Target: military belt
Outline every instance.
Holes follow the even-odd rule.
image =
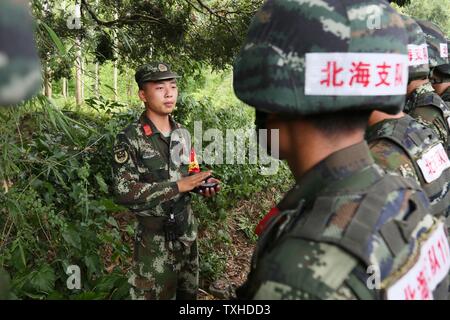
[[[188,228],[188,211],[186,208],[181,211],[172,215],[166,216],[149,216],[145,217],[141,216],[137,216],[138,222],[148,231],[154,233],[165,233],[167,238],[171,240],[175,240],[186,232]]]

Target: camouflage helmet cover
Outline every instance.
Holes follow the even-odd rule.
[[[441,65],[448,64],[448,54],[447,41],[441,29],[435,24],[429,21],[421,20],[416,20],[422,29],[425,34],[428,47],[430,69]]]
[[[239,99],[261,111],[288,113],[304,115],[343,110],[379,109],[393,114],[399,112],[404,104],[407,78],[407,36],[402,18],[385,1],[369,0],[267,0],[251,22],[247,37],[234,65],[234,90]],[[308,57],[309,53],[320,54],[309,56],[319,57],[321,53],[353,53],[356,57],[374,53],[377,57],[395,56],[403,59],[400,65],[404,71],[404,88],[400,89],[394,94],[385,93],[380,95],[374,94],[359,84],[362,94],[321,94],[312,87],[313,94],[306,92],[310,79],[308,73]],[[371,77],[377,77],[380,73],[372,70]],[[343,80],[336,80],[336,84],[344,84]],[[338,65],[332,65],[336,70],[341,71]],[[319,73],[325,70],[314,67]],[[371,19],[375,21],[373,25],[369,23]],[[355,63],[363,62],[356,59]]]
[[[446,82],[450,82],[450,63],[448,63],[435,67],[434,69],[436,72],[437,70],[440,75],[440,78],[444,80]],[[448,39],[447,41],[447,48],[449,48],[450,46],[450,42]]]
[[[428,76],[430,71],[428,60],[428,50],[425,35],[420,27],[415,20],[408,16],[402,15],[408,35],[408,47],[409,69],[409,81],[411,81]]]

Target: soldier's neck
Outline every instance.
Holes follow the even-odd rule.
[[[160,132],[170,132],[171,128],[169,119],[169,115],[167,114],[162,115],[154,112],[149,109],[146,109],[146,115],[148,119],[152,121],[152,122],[155,126]]]
[[[375,124],[384,120],[391,119],[397,119],[401,118],[406,115],[405,114],[403,111],[399,112],[400,113],[394,115],[379,111],[373,111],[369,119],[368,123],[369,127],[375,125]]]
[[[292,172],[297,181],[299,181],[305,173],[332,154],[343,149],[359,143],[364,140],[364,130],[357,130],[340,134],[336,134],[331,136],[326,135],[311,125],[307,125],[298,128],[291,131],[291,136],[293,147],[287,157],[287,161]]]

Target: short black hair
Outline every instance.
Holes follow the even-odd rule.
[[[300,118],[313,124],[313,126],[328,136],[334,136],[338,134],[343,134],[352,132],[356,130],[366,130],[370,116],[373,110],[354,110],[352,111],[342,111],[333,113],[315,114],[316,115],[301,116],[293,114],[279,114],[276,116],[285,121],[295,121]],[[256,129],[266,129],[266,123],[270,114],[256,110],[255,121]]]
[[[355,111],[344,111],[333,113],[328,113],[312,115],[303,117],[303,120],[310,122],[316,128],[328,136],[333,136],[339,134],[343,134],[352,132],[358,130],[365,130],[367,127],[369,118],[373,110],[357,110]]]

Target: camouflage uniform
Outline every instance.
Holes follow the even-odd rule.
[[[296,185],[277,206],[279,213],[273,216],[258,242],[253,256],[250,273],[246,282],[237,292],[239,298],[254,299],[383,299],[388,288],[395,284],[395,276],[410,271],[414,248],[418,249],[421,231],[432,230],[437,222],[441,231],[443,225],[429,214],[427,198],[415,181],[395,175],[385,175],[382,169],[375,164],[366,143],[362,142],[332,153],[299,178]],[[404,94],[383,95],[371,92],[358,95],[348,95],[339,91],[335,94],[311,94],[315,89],[310,83],[319,85],[320,78],[310,74],[308,69],[328,71],[307,62],[312,53],[327,53],[338,61],[344,61],[348,52],[361,54],[365,53],[400,54],[404,56],[401,66],[407,68],[406,47],[407,41],[403,23],[399,15],[384,1],[338,0],[311,1],[268,0],[252,20],[246,40],[234,64],[234,89],[237,96],[260,112],[286,114],[290,118],[353,110],[378,110],[394,114],[399,112],[404,102]],[[381,274],[381,290],[369,290],[366,284],[368,277],[366,270],[369,265],[377,267]],[[367,28],[367,14],[373,10],[381,13],[381,28]],[[434,299],[448,296],[445,275],[433,293]],[[337,77],[328,80],[339,86],[345,86]],[[404,221],[404,230],[397,222]],[[334,70],[342,71],[334,64]],[[406,78],[403,82],[406,91]]]
[[[2,0],[0,3],[0,106],[13,105],[30,98],[41,88],[41,70],[34,39],[33,30],[33,21],[28,9],[28,1],[22,0]]]
[[[436,93],[431,83],[425,83],[418,88],[411,94],[407,98],[404,110],[419,122],[433,129],[440,138],[446,148],[448,153],[450,152],[450,142],[449,138],[450,132],[449,120],[450,114],[450,108]],[[442,34],[438,27],[429,22],[417,20],[425,35],[428,47],[429,65],[431,70],[441,63],[441,58],[437,56],[440,50],[439,46],[438,33]]]
[[[165,138],[143,112],[139,119],[117,135],[114,151],[113,177],[115,194],[118,203],[125,205],[136,214],[139,223],[135,241],[133,273],[129,281],[132,286],[131,293],[133,299],[196,299],[198,281],[197,223],[192,211],[190,203],[191,199],[189,193],[180,193],[176,181],[188,174],[187,159],[189,154],[186,150],[187,142],[184,129],[170,117],[172,131],[169,137]],[[137,83],[175,77],[166,64],[158,63],[155,65],[147,65],[140,68],[136,75]],[[168,224],[171,217],[176,223],[171,230],[173,239],[168,237]],[[176,152],[180,157],[173,157]]]
[[[450,108],[434,90],[434,89],[430,83],[426,83],[417,88],[407,99],[405,107],[405,111],[419,122],[424,125],[432,129],[448,149],[450,148],[450,143],[449,139],[450,129],[448,122],[448,118],[450,115]]]
[[[433,148],[437,146],[445,150],[441,142],[432,130],[419,123],[410,116],[406,115],[401,118],[383,120],[368,128],[366,134],[366,138],[376,163],[389,172],[393,172],[402,176],[415,179],[422,187],[429,199],[431,206],[430,210],[432,214],[439,216],[448,216],[450,208],[450,168],[445,169],[438,177],[431,181],[427,181],[423,171],[429,169],[420,167],[419,163],[424,155]],[[440,154],[447,159],[446,154]]]
[[[418,163],[427,152],[436,146],[442,146],[442,137],[437,135],[433,130],[421,124],[407,114],[400,118],[391,118],[383,120],[368,128],[365,135],[376,163],[386,170],[407,177],[413,178],[421,185],[428,196],[431,204],[431,212],[436,215],[447,215],[450,204],[450,169],[446,169],[439,177],[432,181],[427,182],[424,176],[423,170]],[[426,49],[426,42],[425,37],[419,25],[412,19],[406,16],[402,16],[408,33],[409,73],[409,82],[429,76],[429,67],[427,55],[421,50],[417,55],[417,48]],[[429,108],[434,112],[437,108]],[[443,129],[444,138],[446,133]]]

